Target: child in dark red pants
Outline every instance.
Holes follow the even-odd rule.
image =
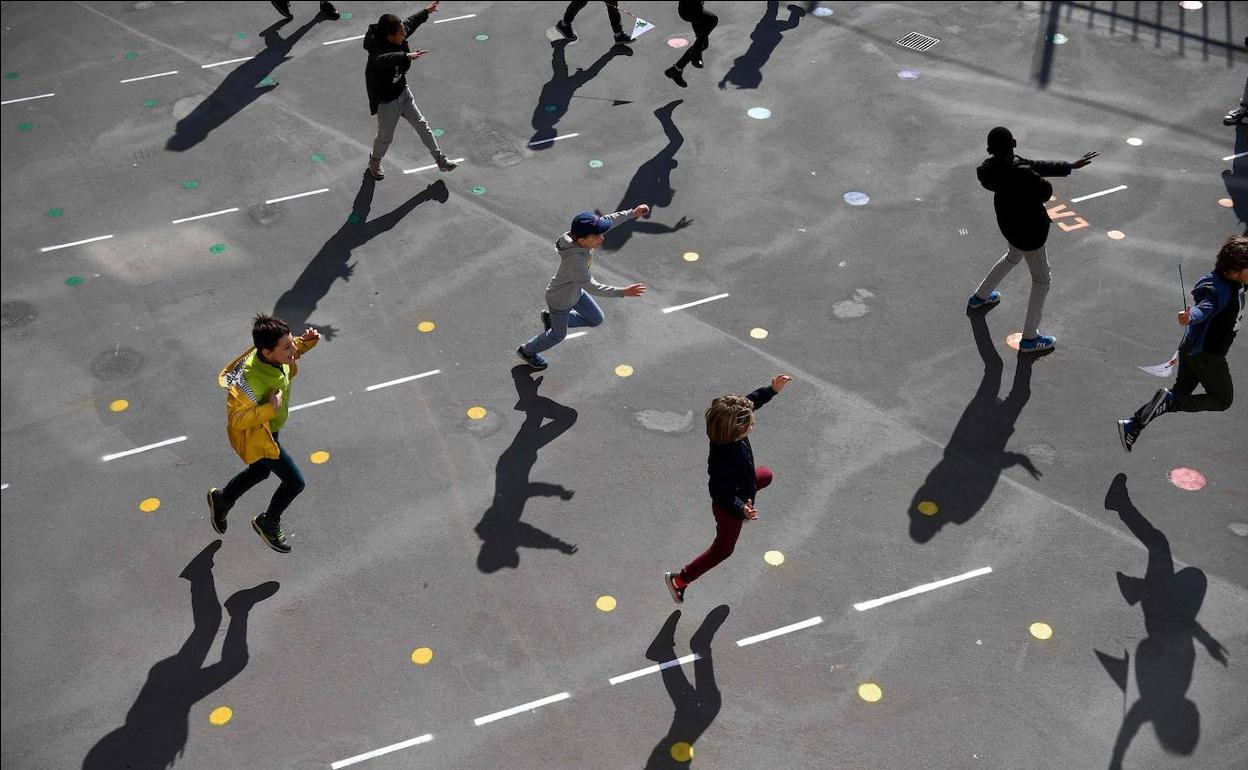
[[[788,374],[774,376],[770,385],[758,389],[745,396],[729,395],[716,398],[705,414],[707,434],[711,444],[708,459],[709,488],[716,525],[716,536],[710,547],[678,572],[665,572],[665,582],[675,602],[682,603],[685,590],[688,585],[732,554],[744,521],[758,519],[758,513],[753,504],[756,493],[771,484],[773,477],[771,470],[764,466],[755,467],[752,449],[748,436],[754,426],[754,412],[781,391],[793,379]]]

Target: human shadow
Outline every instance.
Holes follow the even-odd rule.
[[[1248,125],[1241,123],[1236,126],[1236,137],[1233,154],[1240,157],[1233,157],[1231,169],[1222,171],[1223,181],[1234,212],[1241,225],[1243,234],[1248,235],[1248,155],[1243,155],[1248,149]]]
[[[961,415],[946,446],[943,456],[914,495],[909,507],[909,536],[917,543],[927,543],[946,523],[963,524],[977,514],[988,500],[1003,469],[1019,464],[1036,479],[1042,475],[1027,455],[1004,449],[1014,431],[1016,422],[1031,395],[1030,382],[1036,355],[1018,355],[1014,379],[1008,396],[1004,400],[998,398],[1003,372],[1002,359],[996,350],[983,311],[968,312],[976,345],[984,366],[984,373],[976,393]]]
[[[1168,538],[1141,514],[1129,497],[1126,474],[1119,473],[1112,481],[1105,498],[1105,509],[1117,512],[1122,522],[1148,550],[1148,563],[1143,579],[1116,573],[1120,592],[1129,605],[1141,604],[1147,636],[1137,645],[1135,672],[1140,697],[1126,712],[1113,749],[1110,770],[1121,768],[1127,748],[1142,725],[1151,721],[1158,741],[1168,754],[1191,755],[1199,741],[1200,727],[1199,709],[1186,695],[1192,679],[1195,661],[1195,641],[1200,641],[1212,658],[1227,666],[1226,649],[1196,621],[1208,587],[1205,572],[1191,566],[1175,571]],[[1127,656],[1120,660],[1096,650],[1096,654],[1122,690],[1126,691]]]
[[[83,770],[114,770],[118,768],[139,768],[155,770],[172,766],[183,753],[187,742],[189,713],[194,704],[228,682],[244,669],[249,659],[246,636],[248,616],[255,604],[274,595],[280,586],[273,580],[235,593],[223,603],[231,618],[223,643],[220,661],[207,667],[203,665],[221,624],[223,607],[218,602],[212,571],[214,554],[222,545],[217,539],[192,559],[180,575],[191,583],[191,601],[194,629],[178,652],[154,665],[121,727],[102,738],[88,753],[83,763]]]
[[[534,109],[531,122],[534,132],[528,144],[531,150],[540,151],[550,148],[554,143],[550,141],[557,135],[556,126],[567,111],[574,93],[599,74],[610,60],[618,56],[632,56],[632,49],[625,45],[615,45],[597,59],[588,69],[580,68],[570,75],[566,59],[567,40],[552,42],[552,77],[543,87]]]
[[[493,573],[505,567],[517,568],[520,560],[519,547],[555,549],[567,555],[577,553],[577,547],[520,520],[527,500],[532,497],[558,497],[565,501],[571,500],[575,492],[557,484],[530,481],[529,477],[538,457],[538,451],[572,427],[578,416],[575,410],[536,393],[544,377],[535,377],[525,364],[511,369],[519,400],[514,409],[525,413],[525,419],[512,442],[497,460],[493,502],[475,529],[482,542],[476,565],[482,572]]]
[[[632,177],[620,202],[614,210],[630,210],[643,203],[649,204],[653,210],[671,205],[675,192],[671,185],[671,171],[679,165],[675,157],[685,139],[673,120],[674,109],[684,101],[677,99],[655,110],[654,114],[663,128],[668,144],[654,156],[640,165]],[[602,248],[606,250],[617,250],[623,247],[634,232],[657,234],[676,232],[692,224],[693,220],[683,216],[674,226],[646,220],[628,220],[606,232]]]
[[[176,124],[175,133],[166,143],[166,150],[177,152],[189,150],[206,139],[209,134],[265,94],[277,87],[276,83],[266,84],[260,83],[290,57],[288,55],[298,41],[314,26],[326,18],[319,12],[285,39],[278,35],[278,30],[291,20],[280,19],[259,33],[267,45],[260,53],[244,62],[230,72],[212,93]]]
[[[722,699],[715,680],[711,644],[713,637],[728,617],[730,610],[727,605],[719,605],[711,611],[690,640],[690,651],[698,656],[693,663],[696,686],[688,680],[681,665],[672,665],[662,669],[661,674],[665,688],[674,705],[674,715],[667,734],[653,748],[645,770],[674,770],[690,767],[689,754],[679,755],[684,746],[677,750],[678,756],[673,756],[673,745],[684,744],[691,749],[714,720],[721,709]],[[668,617],[647,652],[647,658],[660,664],[676,659],[674,633],[682,612],[676,610]]]
[[[320,300],[325,297],[336,280],[350,281],[356,265],[349,262],[353,251],[377,236],[395,227],[405,216],[422,203],[432,200],[444,203],[449,199],[449,192],[443,180],[438,180],[388,213],[374,219],[368,220],[375,188],[375,181],[366,173],[352,205],[352,211],[341,226],[320,248],[289,290],[282,294],[275,304],[274,315],[284,320],[293,329],[301,330],[305,324],[316,326],[327,339],[332,339],[338,331],[335,327],[318,325],[310,319]]]
[[[763,80],[762,69],[780,43],[785,32],[796,28],[805,14],[804,10],[796,5],[788,4],[789,16],[786,22],[778,20],[779,4],[778,0],[768,0],[766,11],[750,35],[751,43],[747,51],[735,59],[732,66],[718,84],[721,90],[726,89],[727,84],[731,83],[739,89],[757,89]]]

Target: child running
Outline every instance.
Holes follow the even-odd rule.
[[[1196,412],[1227,410],[1233,401],[1233,383],[1226,357],[1243,317],[1245,302],[1245,285],[1248,281],[1248,236],[1230,236],[1217,254],[1214,270],[1198,279],[1191,293],[1196,304],[1178,313],[1178,321],[1185,329],[1179,352],[1179,360],[1175,383],[1171,389],[1161,388],[1128,419],[1117,421],[1119,436],[1123,449],[1129,453],[1145,427],[1160,414],[1172,411]],[[1193,396],[1197,384],[1203,386],[1204,392]]]
[[[258,314],[254,319],[252,333],[254,347],[231,362],[219,374],[218,383],[227,390],[227,433],[231,446],[248,466],[231,480],[223,490],[214,487],[207,493],[212,528],[218,533],[226,532],[228,512],[241,496],[274,472],[281,481],[266,511],[252,519],[253,528],[270,548],[281,553],[289,553],[291,548],[280,525],[281,514],[306,485],[301,472],[279,440],[279,432],[287,421],[291,384],[298,371],[297,359],[317,344],[322,335],[310,326],[300,338],[293,337],[286,322],[265,314]]]
[[[647,204],[641,204],[631,210],[624,210],[603,216],[588,211],[577,214],[570,227],[556,242],[555,247],[561,258],[560,267],[548,283],[545,296],[547,307],[539,313],[545,330],[517,348],[517,355],[535,371],[545,370],[549,364],[541,354],[565,339],[568,327],[596,327],[605,320],[602,310],[590,295],[618,297],[641,297],[646,291],[645,285],[639,283],[622,288],[597,283],[590,272],[594,250],[602,245],[605,233],[621,221],[648,217],[652,208]]]
[[[758,512],[753,504],[757,491],[769,486],[773,479],[772,471],[766,466],[755,467],[752,449],[748,436],[754,425],[754,412],[773,398],[793,379],[790,375],[780,374],[773,377],[771,383],[746,395],[728,395],[715,398],[705,414],[706,428],[710,444],[708,461],[709,489],[717,531],[713,542],[709,548],[678,572],[665,572],[664,580],[675,603],[682,603],[687,586],[731,555],[745,520],[757,520]]]

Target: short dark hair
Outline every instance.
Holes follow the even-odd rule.
[[[377,28],[384,38],[390,38],[395,32],[399,30],[402,24],[402,20],[396,15],[387,13],[382,15],[377,22]]]
[[[1229,271],[1237,271],[1248,269],[1248,236],[1236,235],[1227,238],[1217,255],[1215,269],[1215,273],[1224,274]]]
[[[286,323],[280,319],[264,313],[258,313],[253,321],[252,334],[253,344],[257,350],[273,350],[284,336],[291,333],[290,329]]]

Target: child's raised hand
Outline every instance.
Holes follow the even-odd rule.
[[[321,340],[321,333],[313,327],[307,327],[301,338],[305,341]]]
[[[641,204],[633,209],[632,213],[633,219],[648,218],[651,212],[651,207],[647,204]]]
[[[752,504],[752,500],[747,500],[744,504],[743,512],[747,520],[758,520],[758,513]]]
[[[778,393],[793,379],[790,375],[784,374],[774,376],[771,382],[772,389]]]
[[[1183,326],[1189,325],[1190,321],[1190,307],[1185,307],[1184,311],[1180,311],[1177,316],[1179,324]]]
[[[646,291],[646,286],[643,284],[637,283],[624,288],[623,292],[625,297],[641,297]]]

